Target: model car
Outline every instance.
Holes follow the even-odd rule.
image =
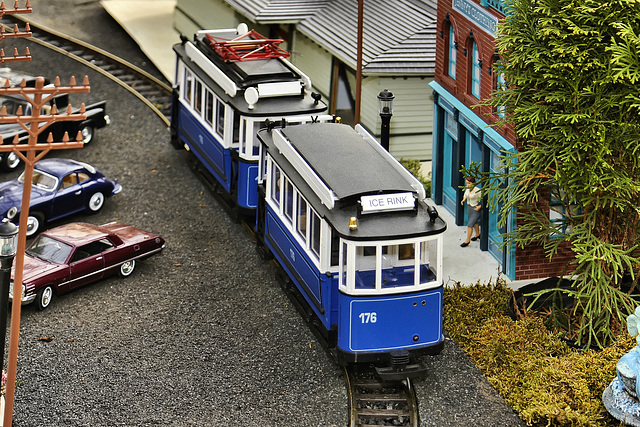
[[[79,131],[84,144],[89,144],[94,138],[94,133],[96,129],[102,128],[110,124],[110,119],[106,112],[106,100],[85,106],[85,120],[62,121],[53,122],[37,136],[40,142],[45,142],[51,133],[55,141],[61,141],[66,131],[71,140],[75,140]],[[8,116],[16,115],[21,106],[23,115],[32,115],[32,106],[23,96],[0,95],[0,110],[3,106]],[[29,136],[27,130],[18,123],[0,124],[0,135],[4,144],[13,143],[16,135],[18,136],[20,143],[27,143]],[[41,109],[41,114],[51,114],[54,104],[59,114],[66,114],[66,110],[69,104],[69,94],[61,94],[50,99]],[[35,85],[35,77],[12,72],[5,69],[0,69],[0,82],[5,82],[8,78],[12,85],[23,83],[28,87]],[[21,162],[20,157],[12,152],[0,153],[0,169],[7,171],[17,168]],[[73,114],[78,113],[79,107],[71,109]],[[46,126],[43,122],[40,126]]]
[[[43,310],[49,306],[53,298],[85,285],[116,274],[126,277],[133,273],[137,261],[158,253],[165,247],[165,240],[158,235],[116,222],[98,226],[86,223],[72,223],[53,228],[38,235],[31,243],[25,252],[21,301],[23,305],[35,302],[38,309]],[[10,287],[12,300],[13,283]]]
[[[73,160],[57,158],[51,158],[39,161],[34,166],[28,221],[26,225],[27,229],[27,236],[32,236],[38,233],[46,223],[83,211],[97,212],[101,209],[106,198],[120,192],[122,188],[117,182],[107,179],[104,175],[91,165]],[[0,184],[0,218],[7,218],[17,224],[19,220],[24,180],[24,171],[19,177],[13,180]]]

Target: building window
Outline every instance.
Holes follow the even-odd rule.
[[[499,65],[497,69],[496,68],[497,73],[496,80],[496,88],[499,92],[506,89],[506,83],[504,75],[504,73],[500,70]],[[501,118],[505,118],[506,114],[506,107],[503,105],[497,107],[497,113]]]
[[[550,192],[549,203],[549,218],[552,225],[557,231],[556,233],[552,233],[550,237],[559,237],[563,235],[568,235],[572,233],[571,218],[582,214],[582,210],[579,206],[570,203],[569,199],[561,189],[558,189],[554,192]]]
[[[452,25],[449,26],[448,49],[448,73],[451,78],[456,79],[456,56],[457,52],[455,40],[455,36],[454,29]]]
[[[481,72],[479,58],[479,51],[476,42],[472,40],[472,44],[471,67],[471,92],[476,98],[480,99],[480,92]]]

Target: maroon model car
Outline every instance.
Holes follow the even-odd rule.
[[[77,288],[115,274],[120,274],[123,278],[133,273],[137,259],[143,259],[161,251],[165,245],[164,239],[158,235],[115,222],[99,226],[83,223],[72,223],[51,229],[38,235],[26,250],[23,270],[22,305],[34,302],[41,311],[47,308],[55,295],[61,295]]]

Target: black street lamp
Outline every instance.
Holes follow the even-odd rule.
[[[0,224],[0,370],[4,369],[4,354],[6,331],[8,309],[10,278],[11,280],[11,271],[13,262],[16,252],[18,237],[18,227],[12,223],[8,219],[4,219]],[[20,304],[20,296],[18,296],[17,304]]]
[[[385,89],[378,94],[379,106],[379,112],[381,119],[381,144],[388,152],[389,150],[390,125],[390,121],[393,111],[393,101],[395,97],[391,92]]]

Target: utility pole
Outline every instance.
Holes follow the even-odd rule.
[[[37,77],[35,87],[26,87],[26,80],[22,81],[19,86],[13,86],[8,79],[4,82],[4,87],[0,89],[0,95],[22,96],[31,106],[30,116],[20,106],[15,116],[8,115],[5,107],[0,108],[0,124],[17,123],[28,132],[29,137],[27,143],[20,143],[17,134],[12,142],[5,144],[0,136],[0,152],[13,152],[21,158],[25,164],[23,192],[19,223],[24,225],[18,228],[18,242],[14,274],[13,297],[12,307],[5,404],[2,427],[10,427],[12,422],[17,366],[17,355],[19,339],[23,272],[26,243],[26,235],[34,167],[35,163],[51,150],[80,148],[84,146],[80,131],[77,135],[75,141],[71,141],[67,133],[64,134],[62,142],[54,142],[51,132],[45,143],[38,143],[38,136],[45,131],[53,122],[82,120],[86,119],[84,103],[76,113],[69,104],[64,112],[59,112],[54,104],[49,111],[42,108],[57,95],[72,93],[87,93],[90,89],[88,79],[85,75],[82,85],[76,85],[75,77],[71,77],[69,86],[61,86],[59,77],[56,77],[54,84],[45,86],[45,77]],[[0,3],[0,20],[4,15],[31,13],[32,9],[29,0],[26,0],[25,6],[21,8],[18,0],[15,0],[13,9],[7,9],[3,0]],[[24,31],[20,31],[16,24],[11,32],[5,32],[5,25],[0,25],[0,42],[7,38],[20,38],[32,36],[28,23]],[[9,57],[0,48],[0,64],[8,62],[27,61],[32,59],[27,47],[23,56],[15,49]]]
[[[20,95],[31,104],[31,115],[24,115],[20,107],[16,116],[8,116],[5,107],[0,108],[0,124],[11,123],[19,123],[29,134],[28,143],[20,143],[17,134],[11,144],[5,144],[0,138],[0,152],[14,151],[25,163],[23,192],[19,224],[27,225],[28,219],[34,164],[51,150],[80,148],[84,146],[80,131],[72,142],[66,132],[61,142],[54,142],[50,132],[46,143],[38,143],[38,137],[51,123],[62,121],[80,121],[86,119],[84,103],[77,113],[73,113],[72,106],[68,104],[66,113],[59,113],[54,104],[48,114],[42,114],[44,105],[49,105],[49,101],[58,94],[90,92],[88,77],[84,77],[83,85],[77,86],[73,76],[68,86],[60,86],[60,79],[56,77],[54,84],[45,86],[45,77],[37,77],[35,87],[27,87],[24,79],[19,87],[12,87],[8,79],[0,94]],[[8,361],[6,395],[3,427],[11,427],[17,364],[17,355],[19,336],[24,255],[26,247],[26,226],[19,227],[13,290],[13,296]]]
[[[0,1],[0,19],[6,15],[10,15],[32,13],[32,9],[29,0],[27,0],[24,8],[20,8],[19,2],[15,0],[13,9],[7,9],[4,0]],[[24,31],[20,31],[17,25],[14,25],[13,30],[7,33],[4,25],[0,25],[0,42],[7,38],[23,38],[32,36],[29,25],[27,22]],[[8,62],[28,61],[32,59],[28,48],[26,48],[24,55],[20,55],[15,47],[12,56],[5,56],[4,49],[0,49],[0,64]]]

